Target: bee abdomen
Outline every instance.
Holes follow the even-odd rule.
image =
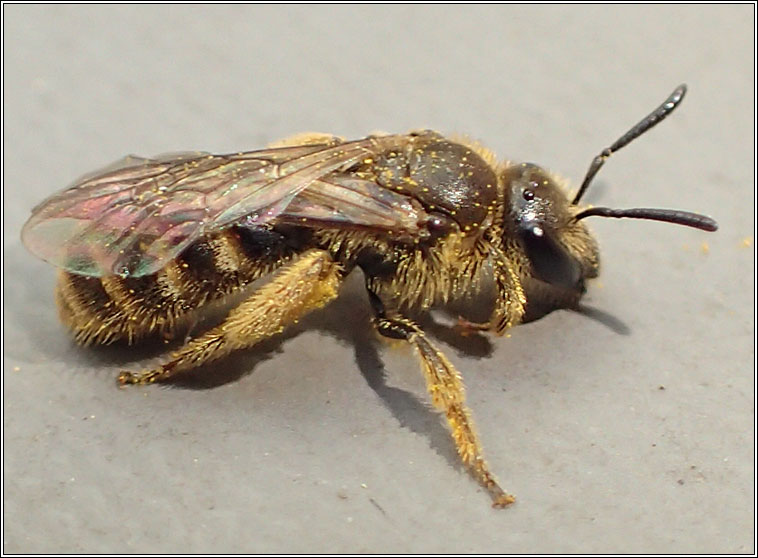
[[[262,229],[251,233],[250,229],[232,228],[199,240],[154,275],[132,278],[123,278],[118,276],[90,277],[64,272],[60,275],[56,293],[62,321],[71,329],[77,342],[105,344],[121,340],[132,343],[152,334],[171,336],[176,329],[184,325],[206,305],[240,290],[256,279],[272,271],[292,256],[293,250],[277,239],[277,233]]]

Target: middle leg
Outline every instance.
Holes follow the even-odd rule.
[[[376,294],[369,290],[369,295],[375,315],[374,323],[379,333],[385,337],[407,341],[418,355],[432,401],[435,407],[445,414],[460,458],[483,487],[487,489],[493,501],[493,507],[502,508],[514,502],[515,498],[500,487],[484,459],[481,445],[475,432],[470,411],[466,405],[462,377],[445,355],[432,344],[418,325],[411,320],[394,313],[388,315],[381,300]]]

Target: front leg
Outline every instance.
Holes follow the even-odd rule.
[[[445,356],[428,339],[419,326],[409,319],[395,313],[387,313],[381,299],[369,289],[369,295],[375,316],[373,322],[379,333],[388,338],[403,340],[410,343],[420,360],[421,366],[433,404],[439,410],[445,414],[460,458],[483,487],[487,489],[493,501],[493,507],[502,508],[514,502],[515,498],[500,487],[483,458],[481,445],[474,430],[471,413],[465,403],[464,385],[460,374]]]
[[[476,331],[492,331],[501,336],[510,328],[521,323],[526,309],[526,296],[518,274],[512,263],[508,260],[501,250],[492,244],[489,249],[493,270],[494,279],[497,291],[497,298],[494,310],[489,322],[481,323],[470,322],[459,316],[457,324],[464,334]]]

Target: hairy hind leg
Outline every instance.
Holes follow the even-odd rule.
[[[233,309],[221,324],[189,342],[171,355],[171,359],[155,368],[138,373],[124,372],[118,376],[119,384],[148,384],[167,379],[180,372],[194,368],[204,363],[223,357],[236,350],[250,347],[261,341],[281,332],[289,325],[294,323],[309,312],[323,306],[335,298],[344,275],[343,267],[332,260],[328,253],[320,250],[311,250],[284,268],[273,280],[256,291],[246,300]]]

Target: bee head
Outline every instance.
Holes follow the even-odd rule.
[[[518,241],[529,263],[529,275],[533,278],[561,289],[583,292],[585,280],[598,276],[599,256],[597,244],[582,222],[576,219],[576,209],[570,202],[558,180],[539,166],[528,163],[511,165],[505,170],[503,178],[509,200],[508,209],[509,236]]]
[[[527,163],[507,166],[502,176],[507,198],[506,234],[517,240],[529,264],[528,275],[552,287],[581,295],[584,291],[584,280],[596,277],[599,269],[599,257],[597,244],[582,222],[586,217],[595,216],[657,220],[696,228],[707,231],[717,231],[717,223],[711,218],[686,211],[648,208],[614,209],[603,207],[580,207],[579,202],[599,170],[611,155],[660,122],[676,108],[686,94],[686,85],[680,85],[666,101],[615,142],[594,158],[580,187],[571,200],[557,179],[538,166]]]

